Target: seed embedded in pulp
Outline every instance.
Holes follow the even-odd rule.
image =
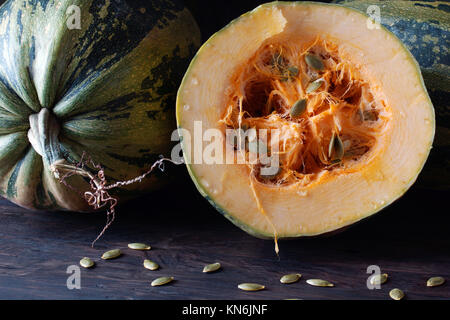
[[[221,264],[218,262],[210,264],[209,264],[203,267],[203,273],[207,273],[214,272],[220,269],[221,268]]]
[[[90,268],[94,266],[95,264],[93,260],[87,257],[85,257],[80,260],[80,265],[85,268]]]
[[[128,246],[130,249],[137,250],[150,250],[151,248],[152,247],[148,245],[143,243],[132,243],[128,244]]]
[[[280,282],[284,284],[289,284],[297,282],[300,279],[302,275],[300,274],[288,274],[281,277]]]
[[[342,141],[339,136],[338,134],[337,134],[333,131],[332,137],[329,144],[328,152],[328,156],[331,162],[333,163],[340,162],[342,159],[344,155],[344,147]]]
[[[145,259],[143,263],[143,264],[145,268],[153,271],[159,269],[159,265],[155,262],[152,261],[148,259]]]
[[[323,71],[324,67],[324,64],[321,58],[316,55],[308,53],[305,57],[305,61],[309,67],[319,71]]]
[[[112,249],[114,250],[110,250],[104,253],[103,254],[101,258],[105,260],[112,259],[119,257],[121,254],[121,253],[120,249]]]
[[[308,279],[306,282],[310,285],[314,286],[327,287],[334,287],[334,284],[326,280],[320,279]]]
[[[173,281],[174,279],[174,277],[161,277],[152,281],[151,286],[161,286],[169,283]]]
[[[320,88],[321,86],[325,81],[321,78],[309,83],[309,84],[306,89],[306,93],[308,93],[308,94],[313,92]]]
[[[445,279],[442,277],[432,277],[427,280],[427,285],[428,287],[432,287],[439,286],[445,283]]]
[[[260,284],[254,283],[242,283],[238,285],[238,288],[245,291],[259,291],[264,289],[265,287],[265,286]]]
[[[399,300],[403,299],[404,295],[403,291],[397,288],[393,289],[389,292],[390,297],[394,300]]]
[[[290,111],[290,114],[292,118],[295,118],[300,116],[306,111],[307,103],[307,99],[301,99],[296,102],[295,102]]]
[[[289,67],[287,70],[290,78],[292,76],[294,77],[298,75],[299,73],[299,69],[297,67],[293,66]]]

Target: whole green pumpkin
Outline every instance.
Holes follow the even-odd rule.
[[[169,151],[170,134],[175,126],[174,115],[174,99],[179,82],[191,57],[200,44],[199,30],[189,11],[177,0],[22,0],[10,0],[0,7],[0,194],[19,205],[27,208],[84,211],[90,209],[81,194],[89,188],[89,179],[78,175],[68,178],[65,184],[61,184],[52,171],[55,163],[77,164],[83,153],[89,154],[94,163],[102,164],[108,183],[131,179],[147,171],[152,162]],[[161,184],[156,175],[137,183],[117,190],[118,197],[122,199],[156,188]]]

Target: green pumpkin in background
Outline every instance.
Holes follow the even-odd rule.
[[[132,179],[144,173],[159,156],[170,152],[170,136],[175,126],[174,102],[177,88],[190,59],[200,44],[200,31],[190,12],[176,0],[70,0],[11,0],[0,6],[0,194],[24,208],[83,211],[90,209],[83,195],[85,191],[90,190],[89,177],[76,174],[66,179],[63,185],[58,178],[59,171],[54,169],[78,163],[84,153],[91,158],[86,169],[96,173],[93,163],[102,165],[107,183]],[[153,175],[140,182],[115,190],[118,199],[122,199],[155,189],[162,183]]]

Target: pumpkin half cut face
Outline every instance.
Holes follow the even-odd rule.
[[[185,159],[191,176],[200,192],[224,215],[247,232],[260,237],[279,238],[317,235],[341,228],[376,213],[397,199],[414,183],[426,160],[433,141],[435,124],[433,107],[426,91],[417,63],[409,52],[396,37],[361,13],[339,6],[304,2],[264,4],[237,19],[209,39],[198,52],[186,74],[178,93],[177,116]],[[221,134],[214,136],[224,150],[221,161],[195,161],[194,156],[198,146],[188,142],[199,124],[204,131],[213,128]]]

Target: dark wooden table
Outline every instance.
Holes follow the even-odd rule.
[[[0,200],[0,299],[279,299],[290,298],[313,299],[387,299],[390,288],[398,287],[405,291],[408,299],[450,299],[450,284],[428,289],[425,284],[428,277],[438,275],[445,277],[450,281],[450,263],[449,210],[446,206],[448,193],[425,191],[414,188],[388,209],[335,236],[284,241],[280,242],[280,259],[273,252],[273,242],[254,238],[241,231],[215,211],[197,192],[190,181],[118,207],[117,220],[93,249],[89,246],[104,224],[104,213],[84,214],[57,212],[33,212],[18,207],[5,200]],[[81,269],[81,289],[69,290],[66,285],[68,265],[77,265],[82,256],[92,257],[98,264],[93,270]],[[390,275],[390,280],[379,290],[368,290],[366,268],[374,264]],[[259,282],[268,286],[265,291],[249,293],[237,290],[239,282]],[[337,284],[334,288],[311,287],[304,282],[308,278],[325,278]],[[302,281],[291,285],[283,285],[278,281],[281,275],[294,272],[303,274]],[[150,280],[163,275],[175,276],[176,281],[164,287],[150,287]],[[104,261],[99,258],[106,249],[123,248],[124,255],[116,260]],[[126,249],[128,242],[147,242],[153,246],[146,254]],[[203,265],[216,261],[222,262],[223,270],[213,274],[202,274]],[[159,271],[151,271],[143,268],[142,263],[146,256],[162,265]]]

